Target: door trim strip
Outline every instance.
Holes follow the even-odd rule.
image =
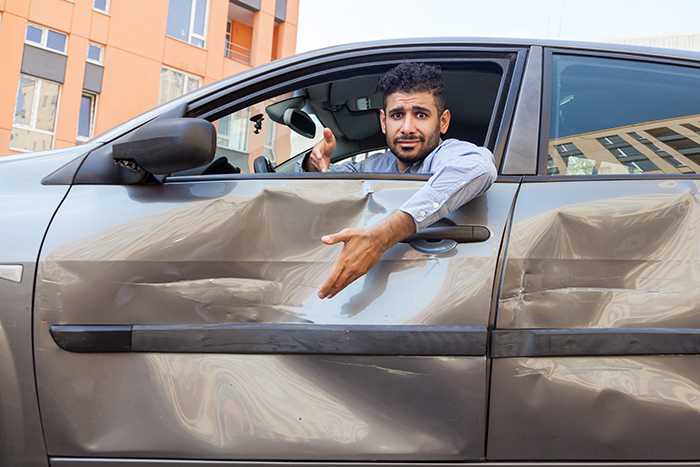
[[[385,355],[426,356],[486,356],[487,330],[485,326],[346,325],[320,325],[267,323],[253,324],[230,323],[226,324],[99,326],[51,326],[51,333],[58,346],[70,352],[130,352],[189,353],[269,354]]]
[[[492,332],[491,358],[528,357],[601,356],[650,355],[689,355],[700,354],[700,329],[664,328],[618,328],[614,329],[570,329],[496,330]]]

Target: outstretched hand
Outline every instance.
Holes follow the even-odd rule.
[[[336,140],[332,132],[329,128],[324,128],[323,133],[323,139],[314,145],[311,152],[304,160],[302,164],[303,169],[308,172],[329,172],[328,168],[330,164],[330,157],[335,149],[336,144]]]
[[[319,290],[318,294],[319,298],[331,298],[354,281],[368,272],[376,264],[387,249],[415,232],[415,223],[410,215],[402,211],[397,210],[381,222],[370,228],[355,228],[345,229],[338,233],[322,237],[322,241],[327,245],[331,245],[343,242],[344,246],[339,255],[337,256],[330,274]]]

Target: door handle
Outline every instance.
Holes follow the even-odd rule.
[[[425,228],[401,241],[403,243],[407,243],[417,251],[428,254],[438,254],[445,253],[455,248],[458,243],[471,243],[482,242],[488,240],[491,234],[487,227],[483,226],[469,226],[447,225],[443,224]]]

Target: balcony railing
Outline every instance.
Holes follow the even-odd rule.
[[[250,65],[251,50],[226,40],[226,47],[225,56],[230,59],[249,65]]]

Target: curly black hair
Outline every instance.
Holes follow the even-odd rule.
[[[440,66],[414,62],[404,62],[393,68],[384,74],[379,81],[379,89],[383,92],[384,96],[383,107],[386,110],[388,96],[396,92],[409,93],[431,92],[435,100],[436,106],[438,110],[438,115],[442,115],[445,109],[445,91]]]

